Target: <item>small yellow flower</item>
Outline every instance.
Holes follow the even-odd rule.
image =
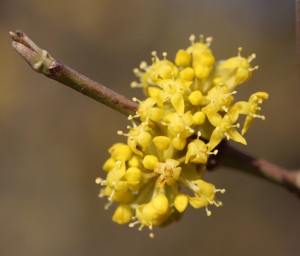
[[[188,144],[188,147],[187,152],[185,158],[185,163],[191,162],[192,163],[204,164],[207,162],[208,158],[208,150],[207,146],[203,141],[199,139],[195,139]]]
[[[251,78],[252,72],[254,70],[258,68],[257,66],[253,67],[253,68],[249,65],[256,56],[253,54],[247,58],[247,59],[241,56],[241,54],[242,48],[239,48],[238,55],[238,56],[230,58],[229,59],[225,61],[220,63],[217,67],[216,78],[218,82],[223,84],[229,88],[231,90],[232,90],[238,85],[243,83]]]
[[[239,102],[240,108],[241,108],[240,112],[246,115],[247,115],[243,126],[242,133],[244,135],[249,128],[252,123],[254,118],[259,118],[263,120],[265,120],[265,116],[257,114],[259,113],[261,109],[258,104],[262,104],[263,100],[269,99],[268,98],[268,94],[264,92],[258,92],[251,95],[248,102]]]
[[[161,187],[165,185],[166,184],[171,185],[175,183],[178,179],[181,171],[181,167],[178,167],[179,163],[179,162],[173,159],[168,159],[163,163],[159,162],[154,170],[154,172],[158,173],[160,175],[158,179],[158,187]]]
[[[189,197],[189,203],[196,209],[204,207],[206,208],[207,215],[210,216],[212,212],[208,210],[208,205],[214,205],[218,207],[222,205],[222,203],[218,201],[215,200],[215,196],[216,192],[220,192],[224,194],[225,190],[220,190],[216,189],[214,185],[210,183],[208,183],[202,180],[195,180],[197,181],[192,181],[191,188],[194,192],[195,196],[193,197]]]
[[[251,62],[255,58],[254,54],[247,58],[241,57],[241,47],[237,56],[221,61],[216,61],[210,46],[212,39],[201,36],[197,43],[194,35],[190,37],[191,45],[186,49],[180,49],[177,53],[174,61],[168,60],[165,52],[160,60],[156,52],[152,52],[152,63],[141,62],[140,69],[134,69],[135,75],[139,78],[139,82],[133,82],[131,87],[142,87],[146,96],[145,100],[132,99],[140,105],[135,115],[128,118],[132,123],[127,133],[119,131],[117,134],[127,136],[127,143],[116,143],[109,150],[110,156],[103,166],[107,179],[97,178],[96,182],[102,186],[99,197],[108,197],[107,209],[113,202],[118,205],[113,215],[113,221],[119,224],[129,223],[130,228],[138,224],[140,230],[147,226],[150,230],[150,237],[154,236],[152,230],[154,226],[160,226],[173,221],[191,205],[194,209],[204,208],[209,217],[212,212],[207,208],[213,205],[217,207],[223,204],[216,199],[217,192],[225,193],[223,189],[217,189],[214,184],[209,183],[204,180],[204,175],[209,156],[218,153],[218,144],[226,138],[242,144],[246,144],[246,140],[243,136],[249,128],[254,118],[265,119],[260,113],[262,101],[268,98],[268,94],[264,92],[258,92],[251,95],[248,101],[235,101],[236,87],[249,79],[256,68],[251,66]],[[241,132],[239,122],[240,116],[246,116]],[[182,190],[183,186],[189,190]]]
[[[163,109],[156,107],[157,103],[157,101],[153,98],[149,98],[144,101],[140,102],[139,107],[137,112],[140,117],[141,121],[148,121],[146,120],[158,121],[162,119],[163,115]],[[136,100],[138,99],[134,98],[135,101],[138,101]]]
[[[208,150],[210,151],[216,147],[221,141],[224,137],[228,139],[229,140],[230,139],[243,144],[247,144],[246,141],[242,135],[235,129],[239,127],[239,124],[235,124],[239,116],[240,110],[240,109],[239,105],[233,105],[229,110],[224,116],[223,118],[219,119],[219,122],[214,122],[216,127],[212,133],[211,136],[208,146]]]

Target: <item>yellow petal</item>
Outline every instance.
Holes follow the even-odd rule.
[[[182,94],[178,93],[177,93],[173,95],[172,94],[171,101],[171,102],[177,113],[182,114],[184,113],[184,100]]]

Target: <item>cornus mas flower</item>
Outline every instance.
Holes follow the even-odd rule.
[[[127,138],[127,144],[121,143],[116,143],[109,149],[110,157],[104,164],[103,169],[107,174],[106,179],[97,178],[96,182],[102,186],[99,197],[108,197],[107,209],[112,203],[118,204],[112,218],[115,223],[122,224],[129,223],[130,228],[138,224],[140,230],[147,226],[151,231],[154,226],[164,225],[178,219],[189,205],[196,209],[204,208],[208,216],[212,215],[209,206],[219,206],[223,204],[216,199],[217,192],[225,193],[225,189],[217,189],[214,185],[203,180],[203,176],[209,156],[217,153],[216,147],[224,139],[246,144],[244,136],[255,118],[265,119],[259,114],[262,101],[268,98],[268,94],[264,92],[257,92],[250,96],[248,101],[235,102],[236,87],[250,79],[252,72],[258,67],[251,67],[251,62],[255,58],[254,54],[246,58],[241,55],[241,47],[236,56],[223,61],[216,61],[210,48],[211,38],[205,40],[201,36],[199,41],[195,43],[195,36],[190,36],[191,45],[186,49],[181,49],[177,52],[174,62],[167,59],[167,54],[163,53],[161,60],[153,51],[151,64],[142,61],[139,69],[133,70],[140,82],[133,82],[131,87],[141,87],[148,98],[143,101],[132,99],[140,104],[135,116],[128,116],[132,123],[127,132],[117,132]],[[240,127],[238,121],[243,114],[244,124]],[[182,192],[181,187],[187,187],[191,192]],[[149,236],[154,237],[152,231]]]

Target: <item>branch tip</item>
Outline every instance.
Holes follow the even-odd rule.
[[[64,63],[54,60],[46,50],[42,49],[38,46],[21,30],[17,30],[14,32],[10,31],[9,33],[12,39],[13,39],[12,46],[35,71],[43,74],[49,78],[53,79],[74,89],[81,93],[90,97],[126,115],[134,115],[137,109],[137,104],[123,96],[88,78],[67,66]]]

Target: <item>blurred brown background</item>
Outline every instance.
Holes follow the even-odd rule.
[[[206,217],[205,211],[189,209],[181,221],[165,229],[155,228],[156,239],[150,240],[147,233],[115,224],[111,222],[112,209],[106,212],[103,208],[105,201],[97,198],[99,189],[93,181],[101,174],[101,166],[108,155],[107,150],[110,145],[122,138],[116,135],[117,130],[124,130],[127,124],[126,117],[66,87],[33,72],[12,49],[8,31],[20,28],[51,54],[86,75],[129,97],[142,95],[139,91],[130,89],[129,84],[134,78],[131,70],[143,60],[149,60],[151,50],[167,51],[171,59],[177,49],[189,46],[188,36],[192,33],[215,37],[212,48],[218,60],[236,55],[238,46],[244,46],[243,55],[258,54],[254,63],[260,66],[249,83],[239,87],[239,98],[247,99],[250,93],[262,90],[270,92],[270,99],[263,105],[263,113],[268,117],[265,122],[257,121],[247,135],[248,146],[239,148],[255,155],[260,156],[292,169],[300,167],[299,146],[300,117],[299,112],[300,86],[297,80],[294,1],[252,0],[189,0],[143,1],[139,0],[39,1],[0,0],[0,68],[1,72],[0,105],[0,256],[95,255],[230,255],[299,255],[300,209],[300,200],[282,188],[232,170],[221,169],[206,176],[219,187],[226,188],[227,192],[221,198],[224,204],[220,209],[212,208],[213,214],[210,218]]]

